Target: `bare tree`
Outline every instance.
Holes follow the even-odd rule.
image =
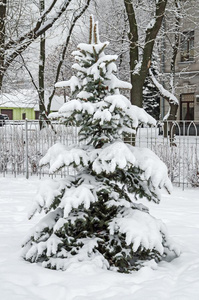
[[[124,0],[124,3],[129,23],[129,38],[130,68],[132,88],[131,93],[131,102],[139,107],[143,107],[143,101],[142,97],[143,91],[143,86],[150,67],[152,54],[155,41],[156,38],[160,29],[165,12],[167,0],[148,1],[144,1]],[[148,22],[145,24],[140,24],[139,19],[139,14],[142,14],[142,18]],[[143,14],[147,14],[147,19]],[[147,9],[145,9],[147,4]]]
[[[48,115],[51,110],[51,105],[55,92],[54,83],[57,82],[61,72],[61,68],[64,62],[67,48],[69,46],[70,40],[72,36],[73,30],[76,24],[79,19],[84,13],[88,7],[91,0],[87,0],[79,2],[77,6],[73,6],[72,10],[70,12],[70,24],[65,38],[65,42],[59,55],[59,59],[54,62],[54,68],[55,70],[53,79],[51,79],[52,89],[48,100],[45,91],[44,93],[45,88],[44,84],[47,76],[45,75],[46,59],[46,41],[47,37],[44,32],[40,35],[39,60],[38,65],[39,67],[38,72],[38,76],[35,77],[32,70],[28,65],[22,53],[19,55],[22,61],[23,66],[27,72],[33,85],[37,92],[39,101],[40,120],[48,120]],[[45,5],[44,0],[40,0],[40,11],[42,16],[45,9]],[[61,28],[59,32],[63,35]],[[44,25],[46,20],[43,20]]]
[[[41,35],[40,36],[40,48],[39,67],[39,87],[38,91],[39,97],[39,111],[40,113],[39,118],[41,122],[40,123],[40,128],[44,127],[43,126],[43,122],[41,121],[45,120],[46,111],[45,110],[45,103],[44,82],[45,64],[46,51],[45,46],[45,32]],[[45,9],[45,0],[40,0],[40,15],[42,15]],[[44,19],[43,23],[45,21]]]
[[[66,53],[72,34],[74,28],[76,23],[78,20],[84,13],[88,7],[91,1],[92,0],[87,0],[85,4],[81,9],[74,12],[69,30],[68,35],[66,38],[64,45],[64,46],[62,49],[61,56],[57,66],[56,75],[54,81],[55,84],[58,80],[61,72],[62,65],[63,65]],[[54,98],[55,92],[55,85],[50,95],[48,100],[47,111],[49,114],[53,96]]]
[[[10,28],[14,27],[9,23],[14,21],[8,17],[8,12],[9,4],[7,0],[2,0],[4,1],[0,1],[0,60],[0,89],[2,89],[3,79],[7,70],[16,58],[23,53],[25,49],[27,49],[30,44],[52,27],[55,23],[67,9],[71,3],[73,9],[75,4],[72,0],[64,0],[60,1],[60,6],[57,5],[57,0],[51,0],[49,5],[36,20],[30,18],[29,22],[30,23],[26,22],[24,31],[14,29],[14,34]],[[19,20],[16,20],[17,23],[15,24],[14,28],[18,28],[18,24]]]
[[[100,35],[102,39],[110,41],[108,48],[111,53],[117,55],[118,59],[116,63],[117,65],[117,75],[120,79],[129,81],[130,77],[129,76],[129,66],[128,62],[129,60],[129,44],[127,32],[128,28],[128,20],[123,2],[119,0],[101,0],[99,1],[93,2],[93,10],[96,14],[96,18],[100,21],[101,26],[100,27]]]

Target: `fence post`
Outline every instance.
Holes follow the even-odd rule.
[[[28,161],[28,121],[29,120],[25,119],[25,169],[26,179],[30,178],[29,177]]]

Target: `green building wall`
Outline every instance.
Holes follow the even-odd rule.
[[[0,107],[0,111],[4,109],[8,109],[13,111],[13,120],[23,120],[23,114],[27,114],[24,116],[28,119],[33,120],[35,119],[35,112],[33,108],[20,108],[4,107]]]

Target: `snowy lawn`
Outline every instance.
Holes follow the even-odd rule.
[[[25,261],[20,258],[21,244],[27,232],[36,222],[37,217],[30,221],[27,220],[27,214],[32,202],[32,198],[35,192],[39,179],[33,179],[27,180],[20,178],[16,179],[12,178],[0,178],[0,299],[5,300],[91,300],[162,300],[166,299],[173,300],[199,300],[199,189],[187,189],[183,192],[181,188],[175,188],[171,196],[165,193],[159,205],[149,204],[151,214],[161,219],[167,224],[170,234],[179,245],[182,252],[179,258],[175,259],[171,262],[161,262],[155,270],[148,267],[143,268],[139,271],[129,275],[102,270],[91,264],[86,263],[72,264],[68,270],[63,272],[45,269],[36,264],[31,264]]]

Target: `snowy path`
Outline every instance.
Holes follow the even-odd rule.
[[[34,224],[36,220],[28,221],[26,216],[28,209],[31,204],[34,193],[36,189],[37,179],[32,179],[28,181],[24,179],[0,178],[0,299],[5,300],[102,300],[162,300],[166,299],[171,300],[199,300],[199,189],[189,189],[184,192],[180,189],[176,188],[171,196],[164,195],[160,205],[149,204],[152,215],[164,220],[168,227],[170,234],[180,246],[182,250],[181,256],[169,263],[165,262],[160,263],[155,271],[147,267],[131,275],[126,275],[102,270],[88,264],[74,264],[65,272],[44,269],[37,265],[28,263],[20,259],[20,246],[27,231]]]

